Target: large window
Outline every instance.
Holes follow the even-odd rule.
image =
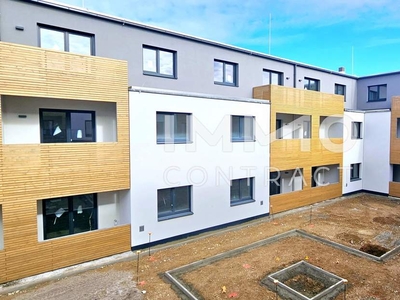
[[[185,113],[158,112],[157,112],[156,116],[157,122],[157,143],[161,144],[172,143],[187,143],[191,142],[191,114]]]
[[[343,95],[344,97],[344,101],[346,101],[346,86],[344,85],[339,84],[335,84],[335,94],[339,95]]]
[[[353,139],[361,139],[361,129],[362,123],[360,122],[352,122],[351,137]]]
[[[95,113],[92,111],[73,111],[63,110],[41,109],[40,110],[41,141],[43,143],[56,143],[79,142],[96,142],[95,131]]]
[[[174,51],[147,46],[143,46],[143,74],[160,76],[172,78],[176,78],[176,52]]]
[[[263,72],[263,85],[267,85],[271,84],[278,85],[282,85],[283,83],[282,77],[283,79],[283,73],[264,69]]]
[[[353,181],[360,180],[361,178],[361,163],[350,164],[350,180]]]
[[[243,179],[239,179],[233,180],[231,181],[230,196],[230,202],[231,206],[253,202],[255,201],[253,195],[254,178],[241,178]]]
[[[50,239],[73,234],[89,231],[97,229],[97,194],[88,194],[86,195],[82,195],[58,198],[43,200],[43,210],[44,232],[44,239]]]
[[[94,55],[94,35],[60,28],[46,26],[40,25],[39,29],[40,35],[40,47],[53,50],[65,51],[74,53],[79,54],[90,55]]]
[[[191,186],[185,186],[181,187],[177,187],[164,189],[160,189],[157,191],[158,211],[158,220],[160,221],[168,219],[173,218],[184,216],[192,214],[191,209]]]
[[[387,95],[387,85],[385,84],[383,85],[379,85],[369,86],[368,89],[368,101],[386,101]]]
[[[316,79],[310,78],[305,77],[304,80],[304,89],[308,90],[319,91],[320,89],[320,81]]]
[[[235,86],[239,85],[238,84],[238,78],[237,73],[238,65],[234,63],[216,60],[214,60],[214,83]]]
[[[232,142],[242,142],[255,141],[254,128],[255,117],[251,116],[231,116],[231,138]]]

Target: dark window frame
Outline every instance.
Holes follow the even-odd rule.
[[[72,235],[79,234],[79,233],[74,233],[74,222],[75,222],[74,218],[73,199],[78,196],[92,195],[93,199],[93,209],[91,217],[93,223],[91,223],[92,229],[87,231],[81,232],[81,233],[90,232],[98,229],[98,205],[97,192],[92,194],[78,195],[63,197],[47,199],[42,199],[42,206],[43,228],[43,240],[50,240],[56,238],[67,237]],[[68,199],[68,226],[69,234],[65,235],[47,238],[48,231],[47,233],[46,206],[46,202],[57,199]]]
[[[255,116],[234,115],[231,115],[231,142],[254,142],[256,141],[255,128],[255,124],[256,124],[255,120]],[[244,127],[241,127],[240,124],[245,122],[244,121],[245,118],[252,118],[252,138],[250,139],[246,139],[245,134]],[[234,118],[238,118],[243,119],[243,122],[240,122],[239,120],[239,138],[234,138],[233,132],[233,126]]]
[[[157,125],[156,128],[156,140],[157,144],[188,144],[192,143],[192,113],[178,112],[173,112],[157,111],[156,114],[156,124],[158,115],[170,115],[174,116],[174,138],[173,142],[169,142],[165,141],[165,137],[164,135],[164,139],[159,139],[158,136]],[[188,134],[184,140],[175,138],[175,136],[177,129],[177,124],[176,119],[177,115],[181,115],[179,114],[189,116],[189,123],[185,126],[189,127]]]
[[[270,172],[270,188],[269,190],[270,196],[277,195],[281,194],[281,175],[280,171],[273,171],[275,172]]]
[[[318,79],[308,77],[304,77],[304,83],[303,85],[304,89],[312,91],[320,91],[320,80]],[[314,81],[316,86],[315,89],[311,89],[310,87],[312,87],[312,82],[310,81]]]
[[[361,163],[355,163],[350,165],[350,181],[357,181],[362,179],[361,176]]]
[[[386,101],[387,99],[387,84],[381,84],[377,85],[374,85],[368,86],[368,102],[375,102]],[[386,95],[384,98],[380,98],[380,89],[383,87],[385,87],[386,91]],[[377,88],[377,91],[372,91],[371,88]],[[377,97],[374,97],[374,95],[377,95]]]
[[[351,122],[351,139],[362,139],[362,133],[361,135],[362,129],[362,122],[354,121],[355,122]]]
[[[335,83],[335,89],[334,93],[337,95],[343,95],[344,97],[344,102],[346,102],[346,85]],[[343,90],[343,93],[340,93],[339,87],[340,88]]]
[[[158,196],[159,191],[164,191],[169,190],[171,199],[171,210],[167,212],[159,213],[157,208],[157,213],[158,221],[162,221],[177,218],[186,216],[191,215],[193,215],[192,206],[192,200],[193,196],[192,194],[193,190],[193,186],[191,185],[186,185],[188,186],[171,187],[173,188],[158,189],[157,192],[157,206],[158,204]],[[187,199],[188,208],[186,210],[182,210],[176,211],[174,209],[174,204],[176,201],[176,189],[180,189],[178,188],[187,188],[189,189],[188,193],[189,197],[189,199]]]
[[[160,77],[173,79],[177,79],[177,51],[163,48],[155,47],[156,46],[143,45],[142,48],[142,56],[143,64],[142,62],[143,75],[147,75]],[[173,69],[172,67],[173,74],[171,75],[166,74],[162,74],[160,68],[161,63],[160,60],[160,52],[164,52],[172,54],[172,61]],[[156,72],[144,70],[144,65],[143,67],[144,59],[144,51],[145,49],[155,51],[156,53]]]
[[[230,187],[230,207],[255,202],[254,195],[254,185],[255,177],[249,177],[245,178],[240,178],[231,180]],[[232,190],[233,182],[238,182],[239,186],[239,199],[237,200],[233,200],[232,197]],[[241,184],[242,181],[246,181],[246,185],[249,186],[250,184],[250,196],[242,197]]]
[[[278,85],[283,86],[283,76],[284,74],[285,73],[272,70],[267,69],[263,69],[263,79],[265,73],[269,73],[268,78],[269,76],[269,82],[270,83],[266,84],[263,82],[263,85],[265,85],[273,84],[271,79],[273,74],[278,75]]]
[[[96,115],[95,111],[77,110],[57,109],[39,108],[40,130],[40,143],[77,143],[81,142],[86,143],[91,143],[96,142]],[[61,112],[66,113],[66,141],[60,142],[44,142],[44,138],[45,122],[43,119],[43,112]],[[91,114],[92,119],[91,126],[92,131],[91,134],[91,141],[82,141],[72,138],[71,129],[71,113],[82,113]]]
[[[236,87],[238,87],[238,78],[239,80],[238,73],[238,63],[231,62],[217,59],[214,59],[214,62],[222,63],[223,78],[222,81],[216,81],[215,75],[214,78],[214,84],[221,85]],[[226,79],[226,66],[229,65],[233,67],[233,83],[227,82]]]
[[[75,52],[70,52],[69,49],[70,45],[69,40],[69,34],[77,35],[89,38],[90,40],[90,53],[91,57],[96,55],[95,50],[95,35],[91,33],[84,32],[70,29],[66,28],[58,27],[44,24],[38,23],[38,32],[39,30],[38,39],[38,44],[40,48],[42,48],[41,41],[41,29],[51,30],[53,31],[62,32],[64,35],[64,52],[74,53]],[[74,54],[83,55],[85,54],[76,53]]]

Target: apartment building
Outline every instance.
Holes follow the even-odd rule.
[[[396,84],[400,73],[379,74],[362,78],[179,33],[88,10],[43,0],[2,0],[0,4],[0,76],[1,137],[0,156],[0,283],[127,251],[146,245],[310,204],[363,190],[400,197],[400,121],[400,92]]]

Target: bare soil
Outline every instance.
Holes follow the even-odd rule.
[[[160,247],[150,256],[144,251],[140,260],[138,275],[136,260],[116,264],[44,284],[10,295],[0,296],[0,300],[11,299],[139,299],[179,299],[180,297],[162,275],[165,271],[249,244],[292,229],[300,229],[336,242],[358,249],[367,244],[377,245],[384,248],[391,249],[400,244],[400,202],[391,200],[386,197],[367,195],[360,195],[337,201],[328,201],[297,212],[257,220],[223,230],[201,235],[193,239],[183,240]],[[304,260],[348,280],[347,299],[375,300],[392,299],[400,299],[400,254],[385,263],[374,262],[301,237],[291,237],[203,267],[182,275],[185,281],[204,299],[275,299],[275,294],[260,284],[261,279],[267,275],[299,261]],[[337,299],[344,299],[341,294]]]

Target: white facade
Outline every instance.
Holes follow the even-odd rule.
[[[132,246],[148,243],[151,231],[151,242],[157,241],[269,213],[269,142],[270,106],[268,101],[249,99],[219,99],[198,94],[180,95],[166,92],[142,91],[130,91],[131,186]],[[180,144],[157,144],[156,112],[191,113],[191,142]],[[191,214],[159,221],[158,214],[157,190],[191,185]],[[242,116],[255,116],[255,141],[245,142],[231,142],[231,119],[231,115]],[[239,205],[231,206],[230,197],[230,180],[248,177],[254,178],[253,191],[253,201]]]

